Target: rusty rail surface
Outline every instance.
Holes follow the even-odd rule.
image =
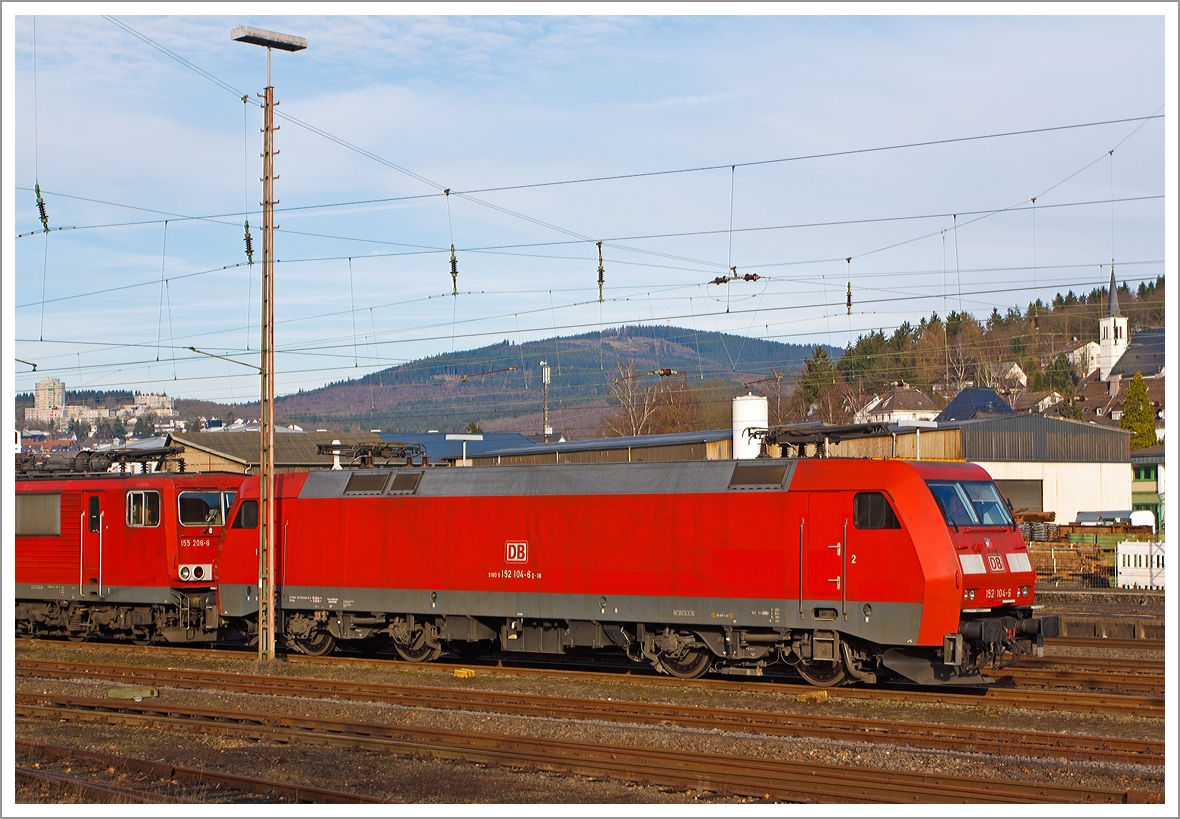
[[[655,669],[634,664],[609,670],[581,670],[601,667],[601,663],[545,662],[498,657],[464,662],[435,662],[424,664],[383,657],[338,655],[318,657],[288,654],[286,662],[324,666],[348,666],[352,664],[390,669],[448,673],[460,668],[494,669],[499,674],[514,676],[562,676],[572,680],[643,684],[684,688],[701,688],[782,694],[800,694],[819,690],[805,683],[794,683],[792,677],[763,677],[758,683],[748,677],[740,681],[709,677],[699,680],[683,680],[659,674]],[[1085,692],[1069,689],[1044,690],[1007,688],[983,688],[964,690],[945,688],[922,688],[903,683],[884,687],[846,686],[828,690],[828,695],[846,699],[915,702],[931,702],[972,707],[987,706],[1057,710],[1086,714],[1112,714],[1163,718],[1163,696],[1150,694],[1130,695],[1113,693]],[[150,655],[243,657],[242,652],[213,649],[140,647],[103,643],[102,649],[135,650]],[[54,644],[54,648],[78,648],[78,643]]]
[[[1123,649],[1153,651],[1164,651],[1165,641],[1161,639],[1132,639],[1070,636],[1047,638],[1044,643],[1049,646],[1064,646],[1103,649]]]
[[[38,638],[16,638],[14,644],[18,646],[109,650],[133,654],[187,656],[231,659],[236,658],[253,658],[254,652],[235,647],[208,648],[179,645],[138,645],[122,642],[87,642],[84,647],[78,643]],[[1147,657],[1118,658],[1064,655],[1052,655],[1043,657],[1025,656],[1013,668],[1017,670],[1049,668],[1071,671],[1084,670],[1144,674],[1164,674],[1164,663],[1162,659]],[[1131,648],[1149,651],[1163,650],[1163,641],[1064,637],[1046,640],[1049,645],[1092,648]],[[347,662],[361,660],[388,661],[394,664],[416,665],[399,659],[391,652],[383,657],[370,654],[339,653],[326,657],[308,657],[295,652],[283,657],[288,662]],[[461,660],[444,656],[436,665],[504,663],[527,665],[545,662],[527,658],[512,658],[496,657],[480,660]],[[619,669],[638,675],[659,673],[646,667],[628,663]],[[582,666],[600,665],[610,669],[610,663],[603,661],[580,662]]]
[[[432,758],[455,759],[522,769],[611,778],[656,785],[695,788],[726,794],[790,801],[844,802],[955,803],[1119,803],[1156,801],[1159,796],[1150,793],[942,775],[668,750],[656,748],[590,744],[524,737],[426,729],[376,723],[317,719],[240,711],[167,706],[163,703],[137,703],[19,694],[14,708],[18,717],[201,732],[282,743],[302,742]]]
[[[1000,684],[1009,683],[1022,686],[1033,686],[1041,688],[1065,689],[1076,688],[1117,692],[1162,695],[1164,691],[1164,678],[1162,672],[1157,674],[1141,674],[1106,671],[1097,672],[1053,667],[1030,668],[1018,665],[1009,668],[986,671],[987,675]]]
[[[161,780],[185,784],[191,787],[227,788],[246,794],[263,794],[296,803],[385,804],[387,800],[348,792],[175,765],[98,752],[89,751],[20,740],[16,740],[15,747],[16,752],[29,756],[67,761],[78,764],[93,764],[122,771],[132,771],[149,775]],[[156,798],[156,794],[140,790],[114,786],[104,786],[122,795],[127,792],[148,797],[138,801],[164,801],[191,802],[195,800],[177,797]]]
[[[609,721],[640,724],[675,725],[688,728],[901,746],[916,749],[1013,756],[1043,757],[1125,764],[1163,765],[1164,747],[1163,741],[1025,731],[1018,734],[1005,729],[819,715],[567,697],[447,687],[429,687],[217,672],[18,659],[15,669],[18,675],[42,678],[121,681],[130,684],[272,696],[319,698],[392,704],[408,707],[489,712],[517,716]]]
[[[92,797],[92,802],[149,803],[192,803],[192,799],[153,793],[133,788],[105,784],[72,776],[43,771],[19,765],[15,765],[15,773],[17,780],[34,781],[46,785],[77,792]]]
[[[1162,675],[1166,672],[1164,660],[1159,658],[1117,658],[1062,655],[1051,655],[1043,657],[1022,657],[1017,667],[1023,669],[1036,669],[1049,668],[1065,670],[1082,670],[1109,671],[1117,673]]]

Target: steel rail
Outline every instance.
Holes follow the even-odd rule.
[[[1116,803],[1155,801],[1157,794],[1014,781],[983,779],[769,759],[666,750],[658,748],[591,744],[514,736],[436,730],[372,723],[304,718],[281,715],[122,702],[18,694],[15,710],[18,717],[202,732],[283,743],[301,742],[381,751],[396,754],[455,759],[532,770],[612,778],[641,783],[699,788],[720,793],[791,801],[920,803],[925,802],[995,803],[999,802]]]
[[[1163,651],[1165,647],[1165,641],[1161,639],[1109,638],[1096,637],[1064,636],[1063,637],[1047,638],[1045,644],[1051,646],[1064,646],[1106,649],[1124,649],[1154,651]]]
[[[88,763],[151,775],[163,780],[183,782],[196,786],[226,787],[244,793],[259,793],[299,802],[352,804],[367,803],[386,804],[386,800],[354,793],[272,780],[155,762],[117,755],[44,744],[17,739],[14,750],[25,755],[62,760],[77,763]],[[193,800],[179,798],[173,801],[189,802]]]
[[[200,671],[45,661],[17,660],[16,674],[41,678],[125,681],[130,684],[285,697],[325,698],[394,704],[405,707],[475,711],[521,716],[681,726],[694,729],[795,737],[844,742],[863,742],[928,750],[1013,756],[1044,757],[1125,764],[1163,765],[1164,751],[1163,741],[1028,731],[1017,734],[1005,729],[750,710],[579,698],[445,687],[430,687]]]
[[[78,777],[42,771],[19,765],[15,765],[15,774],[17,778],[73,790],[97,798],[93,801],[120,801],[126,803],[193,803],[193,801],[185,798],[152,793],[142,790],[105,784],[82,779]]]
[[[1165,681],[1162,674],[1136,674],[1108,672],[1096,672],[1059,668],[1029,668],[1014,666],[1004,669],[988,671],[988,675],[998,683],[1012,683],[1016,685],[1058,689],[1078,688],[1126,693],[1163,694]]]
[[[1153,674],[1164,675],[1166,665],[1162,659],[1148,658],[1119,658],[1061,655],[1050,655],[1043,657],[1022,657],[1017,667],[1023,669],[1033,669],[1050,668],[1066,670],[1082,670],[1109,671],[1117,673],[1144,674]]]
[[[903,683],[895,685],[869,687],[847,686],[827,690],[831,697],[961,705],[969,707],[990,706],[1162,718],[1164,714],[1163,696],[1148,694],[1132,695],[1064,689],[1041,691],[1035,689],[973,688],[942,687],[937,689],[922,688]],[[568,662],[559,668],[544,666],[528,659],[492,658],[472,661],[436,660],[430,667],[445,669],[463,667],[494,668],[496,673],[514,676],[561,676],[576,680],[790,694],[817,691],[812,685],[794,683],[793,678],[765,677],[757,683],[748,677],[740,681],[713,678],[681,679],[660,675],[650,667],[631,665],[615,671],[570,669]],[[338,655],[319,657],[290,654],[284,659],[293,664],[332,665],[367,665],[397,669],[423,669],[424,665],[397,659]],[[164,652],[193,656],[243,656],[241,652],[226,652],[214,649],[164,648]],[[136,649],[150,654],[161,649],[118,645],[119,651]]]

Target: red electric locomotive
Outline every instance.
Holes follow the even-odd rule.
[[[15,554],[16,628],[19,636],[118,637],[137,641],[212,642],[226,636],[215,605],[216,554],[225,519],[244,476],[220,473],[163,473],[129,474],[102,472],[17,480],[15,496],[16,550]]]
[[[785,663],[816,686],[900,676],[925,683],[983,683],[979,669],[1032,652],[1057,630],[1056,619],[1032,617],[1035,574],[1004,501],[985,471],[973,465],[825,459],[461,468],[362,469],[278,475],[276,493],[276,589],[283,637],[289,646],[310,654],[327,653],[340,641],[384,642],[408,660],[432,661],[447,648],[469,655],[486,651],[568,653],[613,649],[677,677],[696,677],[709,671],[754,676],[773,663]],[[246,623],[257,614],[257,480],[244,483],[220,552],[217,589],[221,617]]]

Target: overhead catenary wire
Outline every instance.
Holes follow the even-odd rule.
[[[735,233],[756,232],[877,224],[891,222],[942,219],[957,215],[982,217],[1025,210],[1032,206],[998,208],[880,217],[773,225],[733,229]],[[659,239],[709,236],[728,231],[724,228],[650,234],[628,234],[601,240],[609,243]],[[53,230],[76,230],[139,226],[161,224],[165,221],[208,221],[242,214],[227,213],[214,216],[170,216],[166,219],[61,228]],[[283,233],[416,248],[410,255],[446,252],[446,248],[382,240],[335,236],[300,231],[284,228]],[[568,246],[583,244],[582,240],[552,241],[463,247],[466,252],[486,253],[507,250]],[[1110,204],[1109,198],[1042,205],[1040,209],[1081,207]],[[749,265],[744,267],[757,269],[788,264],[810,264],[828,261],[839,261],[846,257],[825,258]],[[1163,199],[1163,194],[1118,198],[1118,204]],[[285,260],[289,262],[343,260],[347,255]],[[859,257],[900,246],[895,244],[853,255]],[[362,258],[378,258],[408,254],[402,253],[368,254]],[[133,207],[82,197],[68,197],[121,207]],[[906,240],[903,244],[937,235],[933,233]],[[19,234],[16,238],[31,236],[42,231]],[[634,247],[618,246],[625,251],[635,251]],[[639,263],[622,261],[625,265]],[[720,263],[709,263],[720,268]],[[217,222],[228,225],[237,223]],[[355,253],[352,258],[361,258]],[[165,214],[169,212],[152,211]]]
[[[330,367],[328,368],[317,368],[309,370],[307,369],[300,370],[297,372],[318,372],[339,371],[340,367]],[[791,334],[777,334],[774,338],[784,338],[801,335],[800,333],[795,333]],[[806,335],[806,333],[802,333],[802,335]],[[80,377],[80,383],[82,380],[80,375]]]
[[[66,343],[100,346],[108,348],[132,348],[140,345],[128,343],[113,344],[109,342],[88,342],[72,340]],[[882,299],[878,301],[904,301],[927,298],[924,294],[903,294],[887,299]],[[1106,282],[1108,278],[1104,277],[1099,281],[1095,282],[1076,281],[1072,282],[1060,282],[1058,286],[1063,287],[1073,285],[1093,285],[1101,288]],[[431,340],[429,336],[418,335],[408,339],[395,339],[385,343],[405,343],[417,340]],[[476,332],[465,334],[465,337],[484,337],[496,334],[498,331],[493,330],[486,332]],[[293,348],[287,351],[292,352],[301,350],[305,352],[311,349],[329,349],[330,345],[321,342],[316,348],[303,347],[298,349]],[[1003,288],[996,291],[980,291],[979,295],[1000,292],[1012,292],[1021,288]],[[424,330],[429,330],[429,326],[418,328],[410,328],[410,332],[419,333]],[[579,327],[583,328],[587,325],[566,325],[561,329],[575,329]],[[534,327],[533,332],[551,328]],[[685,315],[678,315],[677,319],[689,318]],[[552,329],[556,333],[558,328],[555,322]],[[801,304],[797,307],[805,308],[810,306],[806,304]],[[782,308],[770,308],[770,312],[777,311]],[[562,307],[577,307],[576,303]],[[690,315],[694,316],[695,323],[695,311],[690,311]],[[1013,283],[1023,283],[1024,280],[1018,280]],[[810,305],[812,307],[826,304],[826,300],[820,305]],[[519,334],[519,317],[517,317],[518,330]],[[18,341],[28,341],[28,339],[18,339]],[[996,284],[1004,284],[1002,281]],[[540,312],[538,310],[528,312]]]
[[[732,175],[734,170],[736,166],[734,165],[730,165],[731,171],[731,223],[730,227],[731,229],[730,233],[731,239],[732,244]],[[960,311],[962,310],[963,304],[962,293],[960,292]],[[551,304],[550,306],[552,310],[552,296],[553,290],[550,291],[551,297]],[[43,292],[42,307],[45,301]],[[354,348],[355,346],[355,329],[354,331]],[[355,303],[353,306],[353,312],[355,312]],[[1111,207],[1113,212],[1113,201]],[[729,260],[732,261],[732,254]],[[355,349],[354,351],[354,357],[356,356]],[[956,250],[957,252],[957,240],[956,242]],[[961,280],[960,282],[960,290],[961,292]],[[956,241],[957,239],[957,230],[956,232]],[[1113,243],[1113,235],[1112,236],[1112,245]],[[351,256],[347,258],[349,258],[351,262]],[[452,326],[454,326],[454,322],[452,322]],[[1141,126],[1144,123],[1140,123]],[[956,252],[956,258],[958,254]],[[958,270],[958,264],[957,266],[957,272]],[[1113,234],[1113,229],[1111,233]],[[453,247],[453,241],[452,244]],[[1113,257],[1113,251],[1112,254]],[[1035,280],[1035,274],[1034,277]]]
[[[865,149],[855,149],[794,157],[730,164],[734,169],[738,165],[745,167],[791,161],[795,161],[919,147],[1064,130],[1075,128],[1143,121],[1158,118],[1160,114],[1153,114],[1146,117],[1129,118],[999,133],[897,144]],[[283,118],[432,187],[439,192],[445,188],[423,176],[285,113],[278,113]],[[104,18],[240,98],[241,92],[123,23],[109,16]],[[589,238],[567,229],[474,197],[468,192],[453,192],[469,201],[588,242]],[[611,178],[624,178],[721,169],[725,165],[616,176]],[[503,186],[499,188],[475,190],[471,192],[485,192],[495,190],[518,189],[529,186]],[[604,181],[607,177],[581,180],[566,180],[564,184],[586,181]]]

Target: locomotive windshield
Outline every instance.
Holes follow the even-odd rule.
[[[1013,526],[1006,503],[992,481],[927,481],[928,485],[940,507],[948,524],[955,526]]]
[[[223,526],[224,516],[222,506],[222,496],[220,492],[212,491],[187,491],[180,493],[178,502],[180,524],[187,526]]]

